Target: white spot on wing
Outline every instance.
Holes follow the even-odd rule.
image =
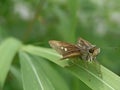
[[[67,48],[61,47],[62,50],[67,51]]]
[[[64,48],[65,51],[67,51],[67,48]]]
[[[65,47],[61,47],[62,51],[64,48]]]

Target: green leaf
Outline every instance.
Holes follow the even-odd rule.
[[[119,84],[120,82],[120,77],[115,74],[106,68],[104,66],[100,65],[101,68],[100,69],[102,76],[102,78],[98,76],[99,75],[95,73],[89,69],[84,67],[82,64],[81,66],[78,62],[78,64],[70,66],[71,67],[67,67],[68,70],[70,70],[72,74],[73,74],[87,85],[92,89],[95,90],[120,90]],[[60,60],[60,55],[59,55],[54,51],[50,49],[38,47],[32,46],[27,46],[23,48],[23,50],[31,54],[43,57],[44,58],[48,59],[53,62],[57,64],[62,67],[68,66],[69,64],[67,60]],[[91,65],[90,66],[91,68]]]
[[[13,38],[10,38],[6,40],[1,43],[0,48],[0,72],[1,70],[0,77],[0,88],[2,88],[4,84],[5,80],[9,70],[13,59],[16,53],[21,45],[21,43],[17,40]]]
[[[65,90],[69,90],[68,86],[58,73],[59,72],[54,71],[56,70],[52,68],[48,62],[47,64],[47,61],[39,57],[32,56],[26,53],[22,52],[20,52],[20,54],[21,68],[22,74],[23,84],[24,90],[63,90],[61,89]],[[58,83],[61,82],[63,83]]]
[[[10,69],[10,71],[5,83],[5,86],[4,84],[3,90],[23,90],[22,81],[20,69],[19,69],[17,65],[17,67],[13,65],[12,65]]]

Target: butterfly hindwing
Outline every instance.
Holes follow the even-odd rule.
[[[80,37],[77,42],[77,46],[81,49],[85,49],[83,50],[89,49],[93,47],[95,47],[95,45],[93,45],[89,42],[88,41],[83,39],[83,38]]]

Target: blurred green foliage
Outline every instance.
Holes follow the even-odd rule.
[[[48,41],[52,39],[75,43],[78,37],[82,37],[101,48],[101,53],[97,58],[98,62],[107,67],[114,72],[119,75],[120,75],[120,69],[119,71],[120,65],[120,38],[120,6],[120,0],[1,0],[0,3],[0,42],[4,40],[6,38],[11,36],[15,37],[19,39],[24,43],[27,44],[31,44],[44,47],[49,47]],[[17,65],[19,66],[17,61],[16,67]],[[10,89],[5,89],[8,90]]]

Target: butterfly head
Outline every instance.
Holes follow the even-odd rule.
[[[96,57],[100,52],[100,48],[97,48],[96,46],[91,48],[88,50],[89,59],[91,60],[94,60]]]

